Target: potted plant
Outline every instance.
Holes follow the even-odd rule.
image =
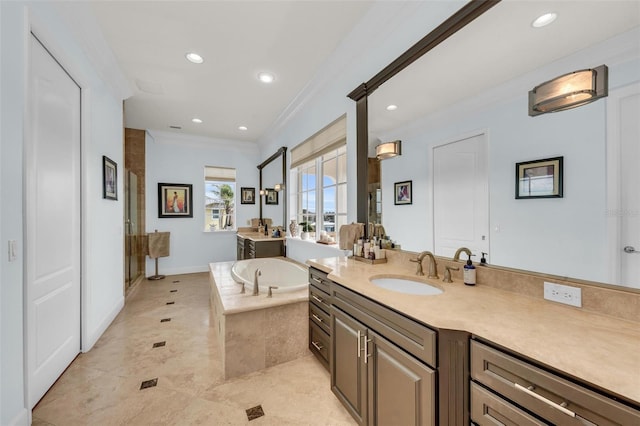
[[[311,224],[307,222],[301,222],[300,225],[302,230],[301,235],[301,240],[305,240],[309,238],[309,234],[313,231],[313,228]]]

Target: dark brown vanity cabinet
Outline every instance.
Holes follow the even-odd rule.
[[[246,251],[245,238],[238,236],[237,239],[237,260],[243,260],[248,257],[247,256]]]
[[[521,359],[515,355],[495,348],[473,339],[471,347],[471,420],[477,425],[544,425],[548,424],[581,426],[588,425],[640,425],[640,411],[606,396],[573,381],[568,380],[532,363]]]
[[[331,385],[332,391],[361,425],[436,425],[436,372],[434,368],[436,353],[436,332],[397,313],[336,284],[331,285],[331,343],[330,347]]]
[[[282,240],[266,240],[256,241],[239,236],[237,238],[237,260],[258,258],[275,257],[284,256],[284,244]]]
[[[329,371],[329,353],[331,329],[330,328],[330,318],[329,314],[330,310],[329,281],[326,273],[313,268],[309,268],[309,338],[309,348],[325,367]]]

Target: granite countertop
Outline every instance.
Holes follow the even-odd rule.
[[[458,280],[450,283],[415,276],[415,267],[411,265],[385,264],[371,265],[345,258],[311,259],[308,264],[328,273],[328,278],[352,290],[435,328],[466,331],[575,377],[640,404],[640,322],[628,321],[590,312],[548,301],[482,285],[466,286]],[[375,276],[400,276],[423,281],[444,290],[443,294],[432,296],[409,295],[377,287],[368,281]]]
[[[257,242],[268,240],[271,241],[281,241],[285,240],[285,236],[279,237],[272,237],[272,230],[269,230],[269,235],[264,235],[263,233],[255,232],[238,232],[237,235],[242,238],[251,240]]]

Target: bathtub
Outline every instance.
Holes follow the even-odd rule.
[[[260,290],[266,292],[269,286],[276,286],[279,288],[273,290],[274,293],[296,291],[308,288],[308,269],[292,262],[276,258],[260,258],[258,259],[250,259],[238,261],[234,263],[231,269],[231,273],[233,280],[239,283],[245,282],[245,291],[252,292],[255,270],[260,269],[261,275],[258,279]]]

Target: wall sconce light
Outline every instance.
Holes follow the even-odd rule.
[[[261,196],[265,196],[266,194],[266,190],[264,189],[260,189],[259,191],[259,195]]]
[[[278,192],[284,190],[285,187],[284,184],[280,183],[276,184],[275,183],[274,190]]]
[[[534,87],[529,93],[529,116],[536,116],[544,113],[561,111],[573,108],[590,103],[600,98],[608,96],[608,68],[605,64],[592,69],[580,70],[563,75]]]
[[[395,140],[397,141],[388,142],[380,144],[376,146],[376,156],[378,160],[382,160],[390,158],[401,155],[401,140]]]

